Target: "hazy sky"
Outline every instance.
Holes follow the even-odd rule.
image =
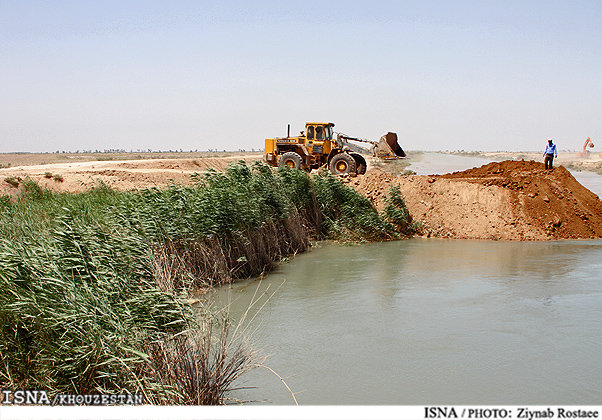
[[[0,0],[0,151],[42,151],[115,148],[134,149],[263,149],[264,138],[285,135],[288,122],[296,134],[307,121],[335,121],[335,131],[375,139],[388,131],[397,131],[402,147],[411,150],[543,150],[547,138],[554,137],[561,149],[579,149],[587,136],[602,143],[602,1],[370,1],[355,2],[217,1],[50,1]]]

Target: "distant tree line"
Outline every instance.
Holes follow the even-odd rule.
[[[229,152],[229,150],[223,149],[224,150],[213,149],[201,150],[197,149],[193,150],[175,149],[162,150],[146,149],[130,149],[129,151],[125,149],[101,149],[103,150],[96,149],[94,150],[90,149],[78,150],[73,151],[69,150],[57,150],[53,152],[41,152],[39,153],[66,154],[78,154],[121,153],[189,153],[218,152]],[[245,149],[238,149],[238,152],[253,152],[260,151],[253,148],[249,150]]]

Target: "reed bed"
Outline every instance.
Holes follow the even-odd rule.
[[[396,239],[411,232],[411,221],[403,225],[403,201],[399,195],[392,198],[386,214],[378,214],[367,200],[326,172],[310,177],[304,172],[283,168],[275,171],[263,164],[247,165],[239,162],[222,173],[213,171],[195,177],[195,185],[126,192],[115,191],[101,185],[83,194],[52,193],[25,179],[21,195],[15,200],[0,196],[0,383],[5,387],[45,389],[53,393],[143,393],[150,403],[201,404],[221,404],[233,381],[255,364],[253,351],[242,345],[233,345],[237,337],[230,337],[227,321],[218,321],[208,310],[193,310],[186,302],[189,290],[221,284],[267,272],[282,259],[308,249],[311,240],[325,238],[346,241],[370,241]]]

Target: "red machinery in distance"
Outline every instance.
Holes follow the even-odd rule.
[[[591,140],[589,136],[584,143],[582,152],[579,152],[579,156],[582,157],[586,158],[589,157],[589,150],[587,150],[587,147],[592,148],[594,147],[594,143]]]

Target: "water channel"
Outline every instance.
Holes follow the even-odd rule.
[[[269,356],[265,364],[283,376],[301,404],[598,404],[602,395],[602,241],[510,242],[417,239],[355,246],[343,246],[324,243],[280,266],[263,280],[250,280],[217,290],[213,296],[216,305],[223,306],[229,301],[231,318],[236,322],[248,308],[255,295],[260,297],[251,314],[275,291],[250,324],[249,337],[256,348]],[[243,376],[237,386],[257,387],[234,392],[234,398],[272,404],[293,404],[293,399],[279,379],[266,369],[259,368]],[[458,170],[482,164],[468,159],[467,166]],[[426,156],[437,162],[440,156]]]

